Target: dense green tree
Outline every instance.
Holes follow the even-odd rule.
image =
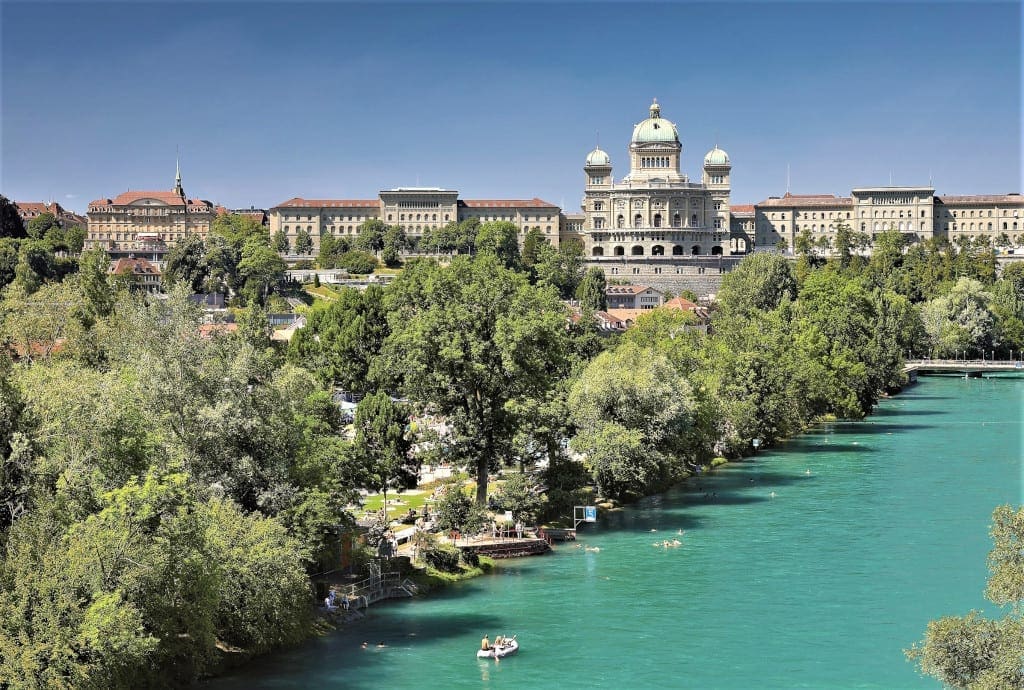
[[[365,221],[358,226],[358,233],[353,243],[354,248],[362,251],[371,252],[379,252],[384,248],[385,236],[388,227],[380,219],[372,218]]]
[[[108,316],[113,309],[115,298],[114,289],[109,278],[110,257],[102,247],[97,247],[82,253],[79,263],[80,284],[84,302],[83,307],[91,321]]]
[[[541,245],[545,244],[549,244],[538,226],[528,229],[525,234],[523,242],[521,259],[523,267],[531,271],[540,259],[539,253]]]
[[[994,620],[984,618],[977,610],[963,617],[945,617],[928,623],[925,638],[906,651],[907,658],[915,662],[922,673],[934,677],[948,687],[977,690],[992,690],[1024,687],[1024,608],[1024,567],[1020,548],[1024,540],[1024,508],[1005,505],[995,509],[991,531],[994,546],[988,558],[990,576],[985,596],[998,606],[1011,608],[1003,618]]]
[[[279,253],[287,254],[290,248],[287,236],[283,231],[279,229],[273,234],[272,241],[272,248]]]
[[[946,295],[934,298],[922,307],[922,317],[929,339],[930,350],[938,357],[953,357],[956,352],[968,352],[977,357],[981,357],[993,347],[996,330],[994,317],[988,305],[992,297],[978,281],[968,278],[961,278]]]
[[[556,249],[546,242],[539,243],[537,250],[537,257],[532,269],[538,283],[551,285],[557,289],[561,298],[565,300],[572,299],[583,278],[583,252],[582,245],[574,240],[567,240]]]
[[[60,222],[51,212],[44,212],[29,221],[26,230],[29,237],[35,239],[43,239],[50,230],[54,228],[60,229]]]
[[[529,524],[535,524],[544,508],[545,498],[542,485],[533,475],[523,472],[509,474],[500,487],[494,498],[497,509],[511,512],[514,520]]]
[[[410,398],[447,416],[453,429],[452,454],[474,468],[477,481],[477,502],[485,505],[489,470],[497,463],[510,461],[517,419],[507,406],[512,400],[543,396],[563,370],[566,354],[565,311],[552,290],[530,286],[522,275],[504,268],[497,257],[487,254],[474,260],[459,257],[444,268],[429,262],[413,262],[390,287],[386,303],[391,332],[384,344],[384,356],[373,364],[379,378],[391,377]]]
[[[796,283],[789,263],[783,256],[769,253],[756,253],[746,257],[730,272],[724,276],[717,297],[720,306],[723,311],[747,316],[752,310],[772,310],[786,299],[793,299],[796,295]]]
[[[295,244],[295,253],[301,255],[308,255],[312,253],[313,247],[313,242],[311,234],[308,230],[300,228],[296,233]]]
[[[380,390],[366,396],[357,406],[355,418],[355,448],[369,468],[373,489],[382,491],[386,505],[388,488],[407,489],[416,487],[418,473],[418,464],[411,453],[412,442],[409,434],[408,423],[409,412],[404,405],[394,402],[385,391]]]
[[[2,289],[14,281],[19,257],[19,241],[4,237],[0,239],[0,289]]]
[[[399,265],[401,252],[408,248],[408,242],[405,231],[399,226],[395,225],[391,225],[386,228],[383,239],[383,244],[381,252],[381,259],[388,267],[393,267]]]
[[[336,257],[336,266],[345,270],[350,273],[359,274],[369,274],[374,272],[379,265],[378,261],[374,255],[364,251],[353,250]]]
[[[180,284],[192,293],[202,292],[207,273],[206,258],[206,248],[200,236],[196,234],[190,234],[179,240],[175,244],[167,254],[163,275],[164,285],[170,288]]]
[[[477,233],[475,243],[477,252],[482,254],[486,253],[494,256],[507,268],[517,268],[520,264],[520,257],[518,239],[518,229],[515,224],[507,221],[489,221],[481,224]]]
[[[20,243],[18,262],[15,269],[15,279],[28,294],[35,292],[47,281],[57,279],[61,273],[61,268],[53,253],[51,245],[44,240],[25,240]]]
[[[464,490],[462,481],[454,479],[442,484],[439,499],[432,505],[437,515],[437,524],[442,530],[463,532],[469,534],[476,532],[484,525],[485,517],[481,504],[475,502]]]
[[[694,421],[697,404],[689,383],[662,353],[625,341],[613,350],[600,354],[586,367],[573,387],[569,397],[569,408],[579,431],[572,444],[586,455],[602,495],[618,498],[627,495],[640,495],[658,483],[670,481],[696,456],[696,449],[688,447],[687,440]]]
[[[297,331],[289,345],[288,359],[317,373],[324,381],[361,395],[377,389],[370,375],[370,365],[378,355],[389,332],[383,289],[372,284],[364,292],[350,287],[339,291],[335,300],[315,308],[310,312],[306,328]]]
[[[271,290],[280,284],[284,279],[287,266],[282,258],[268,246],[262,243],[250,242],[243,247],[238,267],[238,273],[250,298],[264,304]]]
[[[20,239],[27,237],[26,231],[16,205],[4,196],[0,194],[0,237]]]
[[[215,234],[209,236],[206,241],[202,267],[203,273],[202,291],[206,293],[217,293],[227,296],[241,288],[245,284],[239,273],[239,265],[241,258],[241,250],[237,248],[226,238],[220,235]]]
[[[600,267],[591,267],[586,272],[576,290],[576,297],[579,301],[582,309],[590,312],[607,310],[606,283],[604,272]]]
[[[251,241],[257,241],[270,246],[270,237],[265,228],[254,219],[246,215],[222,213],[215,217],[211,223],[209,234],[224,238],[240,251],[244,245]]]

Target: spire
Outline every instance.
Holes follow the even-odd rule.
[[[180,163],[179,158],[180,158],[178,150],[176,148],[176,172],[175,185],[174,192],[180,197],[184,198],[185,196],[182,186],[180,171]]]
[[[650,107],[650,118],[660,118],[660,107],[655,97]]]

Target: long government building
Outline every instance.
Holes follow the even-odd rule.
[[[663,116],[657,101],[649,106],[648,117],[635,125],[628,145],[629,172],[616,181],[611,155],[597,147],[585,157],[582,212],[566,213],[556,205],[539,199],[460,199],[456,190],[428,187],[381,190],[375,199],[289,199],[264,212],[246,210],[267,224],[269,233],[283,231],[293,248],[299,232],[309,233],[316,254],[321,235],[354,236],[361,223],[371,218],[402,227],[413,239],[452,222],[473,218],[513,222],[522,234],[535,227],[554,245],[572,238],[582,243],[589,264],[603,267],[608,276],[641,276],[654,283],[658,276],[702,274],[712,265],[723,266],[725,257],[742,255],[758,249],[793,248],[797,236],[806,229],[826,251],[840,223],[873,239],[883,230],[896,229],[913,242],[932,238],[987,237],[997,246],[1024,246],[1024,198],[1018,193],[958,196],[936,195],[933,186],[854,188],[849,196],[789,193],[753,204],[731,204],[731,159],[718,145],[704,155],[699,181],[684,173],[683,147],[676,124]],[[89,204],[87,246],[103,246],[115,257],[142,256],[158,261],[175,242],[190,233],[205,236],[215,215],[228,211],[208,201],[185,196],[179,171],[173,191],[127,192]]]

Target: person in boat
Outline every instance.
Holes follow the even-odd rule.
[[[489,637],[485,634],[481,641],[481,650],[486,651],[491,651],[491,646],[490,642]]]
[[[503,636],[497,635],[495,639],[493,644],[495,648],[501,647],[505,645],[505,640]]]

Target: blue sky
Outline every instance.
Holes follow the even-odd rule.
[[[528,198],[537,196],[576,211],[582,194],[582,162],[599,135],[620,179],[627,173],[627,147],[633,124],[646,117],[652,96],[680,129],[684,172],[698,179],[703,155],[718,141],[733,160],[733,203],[750,203],[785,192],[787,163],[793,193],[848,193],[852,187],[889,184],[927,184],[931,174],[939,194],[1021,191],[1021,4],[966,3],[455,3],[378,4],[266,2],[90,3],[0,2],[2,74],[0,193],[18,200],[52,199],[82,211],[90,200],[132,189],[171,189],[178,146],[186,192],[231,207],[268,207],[290,198],[373,198],[380,188],[421,185],[458,189],[463,198]]]

